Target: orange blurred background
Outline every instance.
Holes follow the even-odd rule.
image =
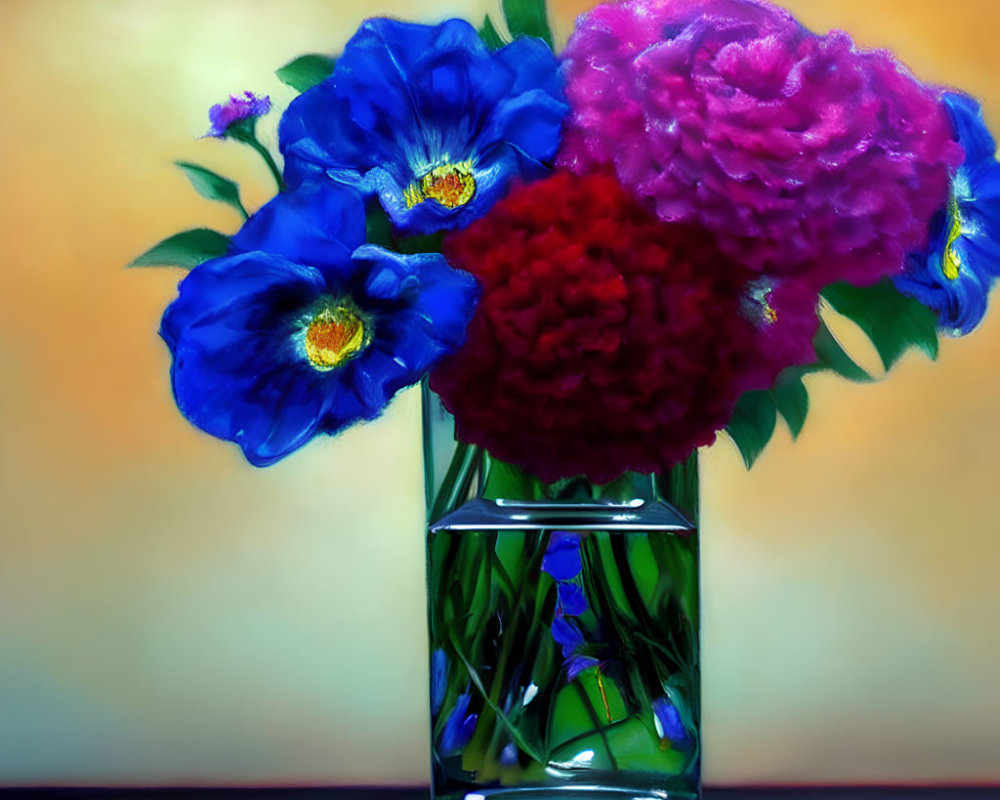
[[[272,72],[300,52],[335,51],[367,15],[388,14],[429,22],[458,14],[478,22],[492,4],[458,0],[325,2],[256,0],[4,0],[0,19],[0,627],[0,784],[201,784],[418,783],[426,780],[426,693],[418,399],[406,392],[380,421],[313,444],[266,472],[249,467],[234,449],[190,428],[173,407],[168,384],[168,354],[155,333],[180,273],[171,270],[125,271],[122,265],[165,235],[196,225],[232,231],[240,222],[231,209],[198,198],[172,161],[193,160],[240,181],[247,207],[258,207],[274,189],[255,155],[237,145],[202,139],[209,106],[244,88],[270,94],[279,110],[293,97]],[[809,379],[814,409],[798,444],[781,429],[757,466],[747,474],[729,442],[720,442],[703,456],[705,781],[709,783],[1000,782],[1000,663],[997,490],[1000,479],[1000,313],[965,340],[945,341],[937,364],[911,352],[883,384],[855,385],[823,375]],[[787,5],[812,29],[847,28],[862,45],[890,47],[925,80],[958,86],[982,98],[994,131],[1000,129],[1000,6],[991,0],[947,4],[926,0],[794,0]],[[584,1],[554,0],[553,14],[563,42]],[[844,331],[867,367],[877,362],[860,337]],[[262,125],[272,144],[277,112]]]

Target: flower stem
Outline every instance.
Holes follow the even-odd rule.
[[[482,460],[482,451],[480,447],[459,442],[457,446],[450,465],[434,503],[428,521],[434,522],[457,507],[468,492],[475,472]]]
[[[590,718],[595,730],[602,741],[610,763],[611,770],[617,771],[618,766],[611,747],[606,731],[607,724],[611,724],[610,714],[606,725],[599,718],[591,700],[585,689],[580,685],[579,681],[573,680],[572,684],[577,693],[586,712]]]
[[[540,763],[544,763],[542,756],[524,739],[519,730],[508,718],[495,702],[489,696],[476,669],[466,657],[452,629],[451,634],[451,641],[456,653],[465,666],[471,681],[478,690],[489,707],[506,728],[517,745],[534,760]]]
[[[281,177],[281,171],[275,162],[270,150],[260,143],[256,136],[243,140],[260,154],[271,173],[274,177],[274,181],[278,186],[278,191],[281,192],[285,191],[285,179]]]
[[[425,508],[430,511],[434,498],[434,476],[433,449],[431,441],[433,430],[431,423],[431,409],[432,399],[426,374],[421,381],[421,403],[422,425],[424,433],[422,437],[425,498]]]
[[[522,618],[527,616],[523,605],[530,592],[539,580],[541,564],[548,544],[548,535],[543,532],[535,537],[537,541],[523,577],[519,584],[519,589],[511,608],[511,613],[507,627],[503,634],[503,641],[490,688],[486,699],[491,709],[497,707],[502,691],[508,684],[507,665],[516,642],[518,641]],[[524,641],[529,647],[535,642],[540,609],[537,601],[532,619]],[[478,721],[483,727],[483,738],[488,740],[490,733],[490,718],[485,711]],[[530,544],[526,543],[526,553],[532,549]],[[545,762],[532,754],[536,761]]]

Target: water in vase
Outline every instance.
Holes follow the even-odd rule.
[[[658,501],[587,505],[492,501],[478,498],[433,524],[428,535],[428,569],[433,769],[434,797],[470,799],[515,792],[520,798],[588,794],[624,797],[695,798],[699,792],[698,544],[694,526],[670,506]]]

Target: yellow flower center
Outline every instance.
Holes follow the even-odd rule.
[[[339,366],[364,350],[370,342],[370,332],[359,310],[347,300],[328,304],[315,315],[305,332],[304,339],[304,347],[307,358],[313,367],[322,372]]]
[[[952,197],[949,206],[949,215],[952,220],[952,224],[944,251],[942,270],[946,280],[956,280],[959,276],[962,264],[961,254],[954,247],[963,232],[956,198]]]
[[[427,199],[432,199],[449,209],[457,208],[467,203],[475,195],[476,183],[472,171],[471,161],[441,165],[422,176],[419,183],[413,183],[403,192],[409,209]]]

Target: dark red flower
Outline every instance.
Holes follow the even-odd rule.
[[[580,176],[560,173],[516,190],[481,219],[445,240],[448,260],[478,277],[483,293],[464,348],[441,363],[431,376],[431,386],[455,415],[459,439],[485,446],[494,456],[521,465],[547,482],[581,473],[597,483],[610,481],[626,470],[649,472],[670,467],[698,446],[712,443],[716,431],[726,425],[742,392],[768,386],[783,366],[812,358],[810,342],[816,327],[815,302],[771,304],[772,286],[752,283],[761,277],[721,253],[712,237],[701,229],[659,221],[634,201],[609,172]]]

